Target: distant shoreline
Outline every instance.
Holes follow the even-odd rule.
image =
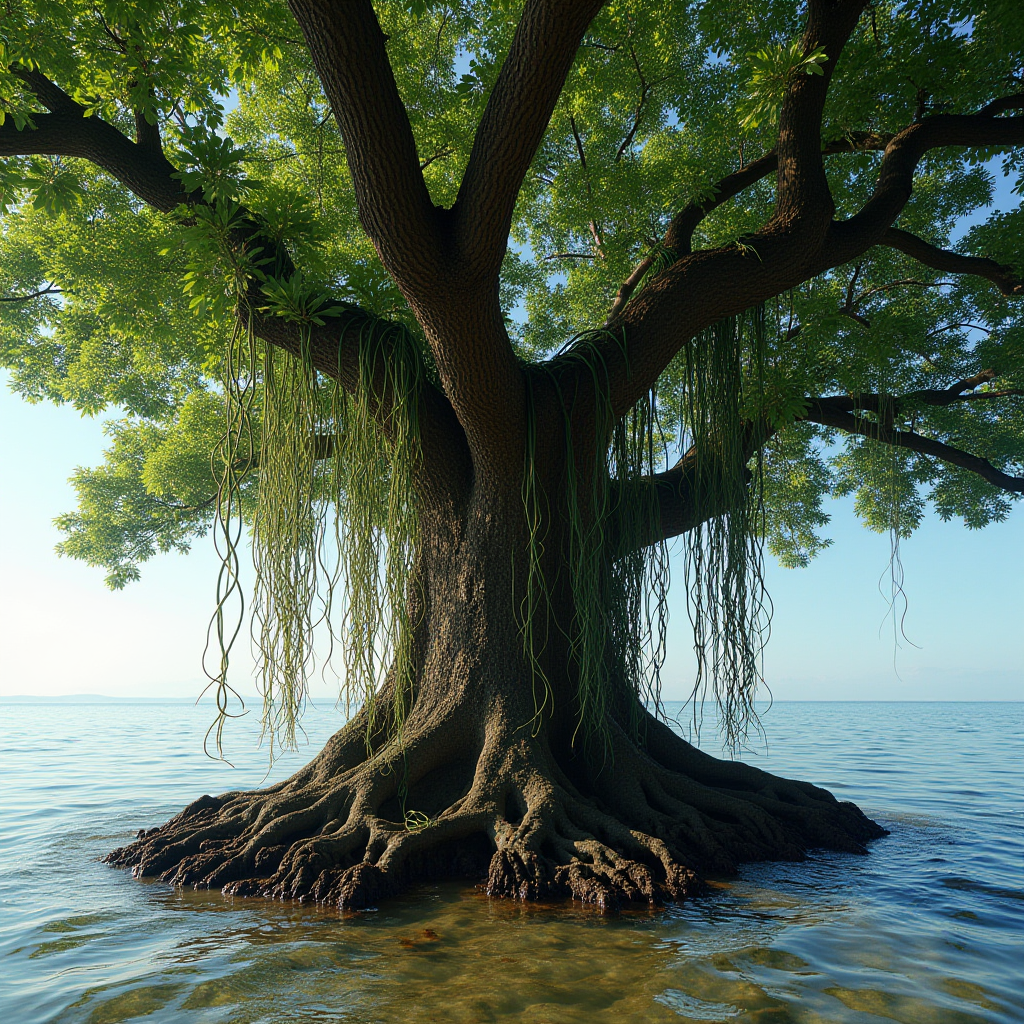
[[[154,704],[159,703],[192,704],[196,702],[194,698],[182,697],[124,697],[95,694],[70,694],[68,695],[12,695],[6,696],[0,695],[0,703],[54,703],[97,704],[115,703],[120,704]]]
[[[0,695],[0,704],[103,704],[156,705],[160,704],[193,705],[202,702],[190,697],[125,697],[94,694],[70,694],[66,695]],[[1024,703],[1023,699],[941,700],[918,699],[888,700],[823,699],[819,700],[774,700],[774,704],[1018,704]],[[318,702],[322,707],[333,706],[334,702],[331,698],[317,698],[311,702],[315,711]],[[691,702],[687,700],[663,700],[664,705],[686,705]],[[757,701],[757,705],[767,709],[769,701]],[[705,701],[709,706],[713,706],[714,701]]]

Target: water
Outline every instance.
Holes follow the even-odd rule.
[[[228,735],[237,768],[207,761],[199,751],[209,712],[183,704],[62,704],[50,702],[0,707],[0,1022],[212,1022],[351,1021],[698,1022],[967,1024],[1024,1020],[1024,704],[778,704],[765,719],[770,747],[746,758],[767,769],[813,781],[858,804],[893,832],[864,857],[818,853],[805,863],[748,866],[738,879],[718,883],[711,897],[668,909],[605,915],[580,905],[541,906],[489,900],[469,885],[429,885],[372,912],[346,915],[314,907],[179,891],[105,867],[98,859],[142,828],[157,825],[201,793],[257,786],[266,772],[265,754],[254,750],[252,726],[243,721]],[[275,766],[271,779],[282,778],[314,754],[339,721],[333,713],[313,711],[306,720],[311,745]]]

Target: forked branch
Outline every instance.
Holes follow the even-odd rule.
[[[897,396],[871,393],[842,396],[831,396],[825,399],[831,408],[851,412],[862,410],[878,414],[882,412],[889,416],[898,415],[906,410],[918,408],[923,405],[934,407],[945,407],[964,401],[990,400],[996,398],[1024,396],[1024,390],[1013,388],[995,390],[977,391],[978,387],[995,379],[998,375],[994,369],[985,369],[973,376],[959,381],[944,389],[922,389]]]
[[[996,468],[988,460],[912,431],[901,430],[877,420],[869,420],[846,410],[847,398],[812,398],[807,412],[803,418],[807,421],[834,428],[941,460],[979,475],[992,485],[1009,492],[1024,493],[1024,477],[1013,477]]]
[[[823,252],[825,267],[852,261],[874,244],[889,244],[883,240],[909,200],[912,190],[914,173],[921,158],[930,150],[949,146],[966,147],[1017,146],[1024,144],[1024,117],[997,117],[993,113],[1024,108],[1024,96],[1011,96],[994,101],[975,115],[938,114],[927,117],[897,133],[887,145],[873,194],[859,212],[847,220],[832,225]]]
[[[163,154],[133,142],[115,127],[95,116],[85,117],[83,108],[58,86],[38,71],[19,76],[52,112],[33,116],[33,125],[18,129],[10,118],[0,127],[0,156],[25,155],[50,155],[83,158],[97,165],[148,204],[163,212],[172,212],[183,204],[197,206],[204,202],[200,191],[187,195],[176,176],[177,170]],[[438,489],[441,481],[464,480],[468,472],[465,436],[446,397],[430,381],[423,381],[421,424],[424,470],[421,476],[425,490]],[[357,330],[344,331],[344,317],[327,321],[324,327],[310,327],[309,353],[316,370],[352,391],[361,385]],[[253,331],[263,340],[296,355],[300,353],[301,325],[284,319],[260,314],[258,286],[254,284],[255,298],[248,313]],[[240,247],[250,244],[255,237],[268,244],[256,219],[241,207],[234,241]],[[289,272],[295,270],[288,252],[280,245],[277,263]],[[24,301],[58,291],[53,286],[34,295],[9,297],[8,301]],[[379,421],[386,422],[388,409],[381,404]],[[388,358],[387,344],[381,346],[379,358]],[[357,315],[365,320],[368,315],[360,310]],[[458,486],[449,493],[460,493]]]
[[[829,58],[822,75],[796,75],[788,86],[781,113],[777,148],[778,172],[775,214],[757,234],[732,245],[679,258],[609,323],[601,338],[591,342],[594,356],[607,370],[613,414],[622,415],[651,387],[680,348],[703,329],[721,318],[740,312],[819,273],[820,251],[831,223],[834,206],[824,173],[820,129],[828,82],[863,7],[863,0],[810,0],[807,26],[801,45],[805,54],[822,46]],[[571,372],[582,387],[583,368],[577,367]]]
[[[808,231],[808,225],[817,217],[812,200],[803,227],[788,229],[784,206],[776,205],[776,213],[760,232],[743,240],[743,245],[690,254],[678,260],[609,324],[611,337],[599,346],[601,356],[613,368],[612,394],[615,410],[625,411],[651,386],[680,347],[715,320],[739,312],[835,266],[854,261],[874,245],[880,244],[910,198],[914,172],[921,157],[930,149],[948,146],[979,147],[1024,145],[1024,117],[1001,117],[983,113],[972,115],[933,115],[899,132],[887,143],[874,193],[861,210],[847,221],[823,224],[820,236]],[[1018,97],[1010,97],[998,109],[1018,109],[1022,104]]]
[[[773,149],[766,155],[721,179],[709,188],[706,197],[689,202],[673,217],[662,239],[662,245],[678,257],[691,253],[693,235],[700,223],[712,212],[739,194],[776,171],[778,167],[777,152]],[[883,150],[892,136],[884,133],[868,132],[851,132],[847,136],[828,142],[822,150],[823,156],[860,151]],[[629,300],[644,277],[654,265],[654,256],[648,256],[641,261],[619,289],[606,321],[610,324]]]
[[[924,389],[900,395],[863,394],[814,398],[809,400],[809,407],[802,419],[936,458],[974,473],[1000,489],[1015,493],[1024,493],[1024,477],[1014,477],[999,470],[987,460],[915,432],[894,428],[893,418],[905,410],[921,406],[945,407],[961,401],[990,400],[1009,397],[1024,397],[1024,389],[975,390],[996,378],[995,370],[986,369],[945,389]],[[708,502],[708,466],[698,473],[696,450],[691,448],[669,470],[643,479],[632,486],[652,487],[659,514],[648,534],[630,541],[641,547],[667,540],[693,529],[711,517],[729,512],[725,490],[710,488],[718,504]],[[748,424],[744,444],[749,457],[777,431],[763,420],[760,424]],[[856,414],[861,411],[872,412],[877,418],[870,420]]]
[[[85,117],[85,109],[40,71],[24,71],[19,69],[15,73],[50,112],[33,115],[31,124],[19,130],[10,117],[0,127],[0,157],[41,155],[83,158],[99,166],[146,203],[163,212],[168,212],[196,198],[188,195],[175,175],[176,169],[160,151],[133,142],[116,128],[98,117]]]

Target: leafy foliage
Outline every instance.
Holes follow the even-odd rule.
[[[323,534],[320,508],[287,550],[260,547],[273,509],[254,494],[298,487],[322,502],[326,486],[308,448],[290,453],[275,424],[298,413],[312,432],[351,424],[373,467],[365,409],[338,406],[301,361],[247,366],[273,385],[250,409],[251,444],[226,455],[216,424],[238,366],[228,367],[241,276],[258,281],[262,312],[315,326],[358,306],[404,327],[410,368],[433,374],[415,319],[360,226],[343,145],[298,28],[281,2],[20,0],[0,14],[0,123],[26,128],[43,109],[24,76],[40,70],[94,115],[131,134],[155,127],[185,189],[206,201],[185,214],[159,215],[83,160],[18,156],[0,165],[0,361],[25,399],[69,403],[88,415],[110,415],[112,443],[103,466],[75,473],[80,508],[59,519],[62,552],[105,568],[110,586],[124,586],[157,551],[184,550],[213,524],[219,481],[242,458],[260,462],[237,494],[262,558],[309,558],[311,538]],[[500,289],[507,326],[522,360],[540,361],[602,322],[619,287],[642,257],[658,255],[649,283],[675,256],[658,248],[672,216],[688,202],[714,199],[718,181],[774,147],[779,101],[792,76],[822,74],[832,55],[801,50],[799,5],[766,0],[727,4],[612,0],[590,26],[518,201]],[[828,544],[823,498],[850,493],[866,526],[908,537],[928,505],[974,529],[1007,517],[1012,498],[960,468],[802,422],[812,396],[909,393],[946,387],[989,367],[997,372],[980,394],[1024,389],[1024,315],[983,278],[943,275],[882,246],[768,302],[756,367],[745,354],[734,382],[739,416],[771,426],[756,464],[767,548],[785,565],[801,566]],[[1024,24],[1012,0],[977,5],[955,0],[873,3],[843,53],[826,105],[823,139],[844,139],[854,131],[894,132],[931,112],[973,112],[1020,84],[1024,60]],[[442,207],[454,202],[479,118],[513,36],[515,5],[454,0],[377,5],[431,198]],[[947,149],[925,157],[898,226],[960,253],[994,258],[1024,275],[1024,209],[986,211],[999,173],[1024,191],[1022,151]],[[396,601],[395,582],[409,567],[413,519],[402,480],[384,475],[333,482],[372,548],[344,571],[359,580],[345,615],[357,635]],[[1024,401],[1014,397],[901,406],[899,426],[982,456],[1007,473],[1024,472]],[[619,441],[658,437],[660,458],[694,441],[694,372],[684,356],[658,382],[643,426]],[[774,184],[767,178],[712,211],[697,227],[694,248],[738,244],[771,214]],[[878,152],[829,155],[827,174],[840,219],[860,208],[874,184]],[[285,244],[298,271],[271,266],[259,249],[243,269],[224,257],[243,202],[268,238]],[[275,607],[283,593],[261,597],[270,647],[280,642]],[[379,649],[371,641],[357,657],[363,679],[377,674]],[[636,474],[641,461],[621,448],[606,459],[612,469]],[[382,582],[372,575],[387,558],[397,559]],[[385,519],[398,533],[385,544],[379,531]]]
[[[817,47],[805,55],[798,41],[793,41],[787,47],[777,43],[774,47],[763,48],[747,55],[751,70],[747,96],[740,102],[739,109],[743,116],[740,126],[754,130],[763,124],[776,122],[786,89],[796,74],[820,75],[824,73],[821,66],[828,58],[822,47]]]

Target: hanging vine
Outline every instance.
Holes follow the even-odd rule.
[[[241,630],[245,614],[245,601],[240,576],[239,548],[244,532],[243,486],[253,465],[256,448],[252,411],[256,395],[256,342],[251,330],[238,317],[226,348],[223,366],[225,429],[211,456],[211,471],[217,482],[213,536],[215,548],[220,561],[216,582],[216,604],[208,629],[202,664],[214,693],[217,715],[204,740],[204,748],[213,734],[218,755],[223,757],[223,732],[233,697],[242,706],[241,698],[227,681],[230,652]],[[217,664],[211,669],[208,662],[212,650],[216,650]]]
[[[757,726],[754,696],[763,677],[762,654],[770,628],[770,606],[764,586],[765,509],[763,499],[763,469],[759,452],[751,453],[744,387],[759,389],[764,379],[765,329],[763,309],[754,309],[741,318],[720,320],[684,350],[685,382],[681,418],[693,454],[697,484],[694,489],[696,526],[685,535],[688,611],[694,633],[697,673],[694,688],[694,714],[710,690],[717,704],[726,744],[734,749],[743,742],[751,726]],[[756,394],[749,404],[756,408],[759,403]]]
[[[216,673],[218,750],[231,689],[226,682],[228,655],[243,612],[230,627],[227,603],[237,595],[242,485],[251,466],[259,464],[257,495],[251,514],[255,580],[252,634],[258,651],[263,730],[270,741],[292,745],[314,663],[315,633],[322,621],[342,651],[342,699],[368,708],[368,736],[380,725],[398,739],[415,693],[411,615],[418,519],[412,476],[419,453],[419,398],[426,370],[419,344],[408,330],[347,305],[332,305],[296,275],[283,282],[263,274],[261,315],[285,317],[298,325],[299,347],[294,356],[255,341],[249,328],[236,328],[225,361],[227,426],[217,459],[221,471],[219,513],[222,566],[212,631],[221,659]],[[516,602],[534,694],[535,729],[551,706],[552,688],[543,668],[543,653],[555,622],[543,563],[552,543],[566,565],[573,612],[565,628],[576,692],[576,740],[608,757],[612,716],[637,735],[645,703],[658,705],[667,628],[668,550],[664,542],[649,543],[658,530],[658,498],[648,479],[667,466],[670,447],[653,391],[617,420],[612,413],[606,370],[593,343],[605,332],[591,332],[578,338],[561,359],[589,370],[588,388],[560,403],[563,413],[564,472],[555,494],[544,493],[536,471],[536,427],[531,404],[522,497],[528,534],[524,590]],[[744,418],[744,379],[755,384],[763,378],[764,325],[761,311],[714,325],[685,350],[683,404],[677,415],[696,458],[695,528],[686,538],[687,594],[699,658],[695,694],[715,693],[730,744],[738,743],[751,720],[767,620],[763,584],[762,542],[764,529],[759,460],[749,470],[748,423]],[[358,385],[348,390],[318,374],[310,354],[311,330],[335,317],[341,347],[354,341],[358,356]],[[585,420],[594,433],[581,437],[577,423]],[[590,402],[585,416],[576,416],[575,403]],[[557,535],[550,530],[554,516],[563,526]],[[252,322],[243,304],[240,323]],[[558,389],[558,370],[547,370]],[[390,704],[377,706],[386,689]]]
[[[408,597],[418,528],[412,475],[419,452],[418,394],[424,371],[419,345],[405,327],[380,320],[351,305],[334,305],[295,276],[284,282],[262,275],[262,315],[282,316],[298,325],[299,351],[294,355],[254,340],[250,326],[253,313],[240,298],[238,323],[225,358],[225,431],[213,466],[218,473],[218,549],[222,562],[210,640],[219,652],[218,670],[209,672],[217,694],[218,717],[211,729],[219,751],[232,688],[227,684],[228,655],[245,619],[239,579],[238,547],[243,530],[242,488],[250,469],[258,465],[255,503],[244,511],[251,524],[254,569],[253,640],[257,650],[263,733],[273,754],[275,741],[292,747],[315,661],[315,635],[321,622],[327,625],[328,660],[337,642],[343,658],[342,700],[368,707],[367,741],[378,721],[377,699],[387,678],[391,702],[386,711],[388,735],[399,735],[412,698],[414,679]],[[327,317],[338,323],[339,353],[354,332],[360,384],[351,393],[316,371],[310,353],[312,326],[323,326]]]
[[[668,560],[666,544],[644,545],[639,538],[650,538],[658,514],[655,496],[641,479],[656,471],[663,457],[663,442],[656,424],[656,403],[652,393],[616,423],[611,409],[605,367],[595,358],[593,342],[604,332],[580,335],[563,357],[563,363],[582,363],[590,372],[589,398],[594,404],[593,437],[574,437],[574,401],[560,395],[563,414],[564,476],[555,496],[544,492],[536,473],[536,425],[532,392],[528,386],[528,428],[522,495],[527,521],[527,560],[524,596],[517,606],[524,649],[534,688],[535,724],[553,696],[542,666],[542,654],[555,621],[543,565],[547,543],[558,543],[567,564],[573,614],[566,637],[576,684],[577,726],[574,738],[606,758],[610,753],[609,715],[627,713],[624,723],[636,733],[640,720],[640,701],[658,702],[667,624]],[[552,513],[565,525],[562,537],[550,530]],[[558,392],[558,375],[552,371],[550,378]]]
[[[369,709],[368,731],[374,728],[378,711],[376,697],[384,673],[392,671],[392,705],[387,710],[390,731],[399,735],[413,698],[412,632],[415,625],[409,618],[409,587],[417,585],[412,574],[419,526],[412,474],[419,455],[419,395],[424,373],[423,359],[415,340],[405,328],[367,316],[362,322],[346,324],[344,331],[357,331],[360,384],[352,395],[336,384],[330,393],[334,433],[331,486],[335,512],[334,527],[338,562],[327,593],[333,595],[336,583],[342,583],[341,635],[345,675],[344,698],[347,704],[361,700]],[[389,410],[380,423],[376,415],[382,403]]]

